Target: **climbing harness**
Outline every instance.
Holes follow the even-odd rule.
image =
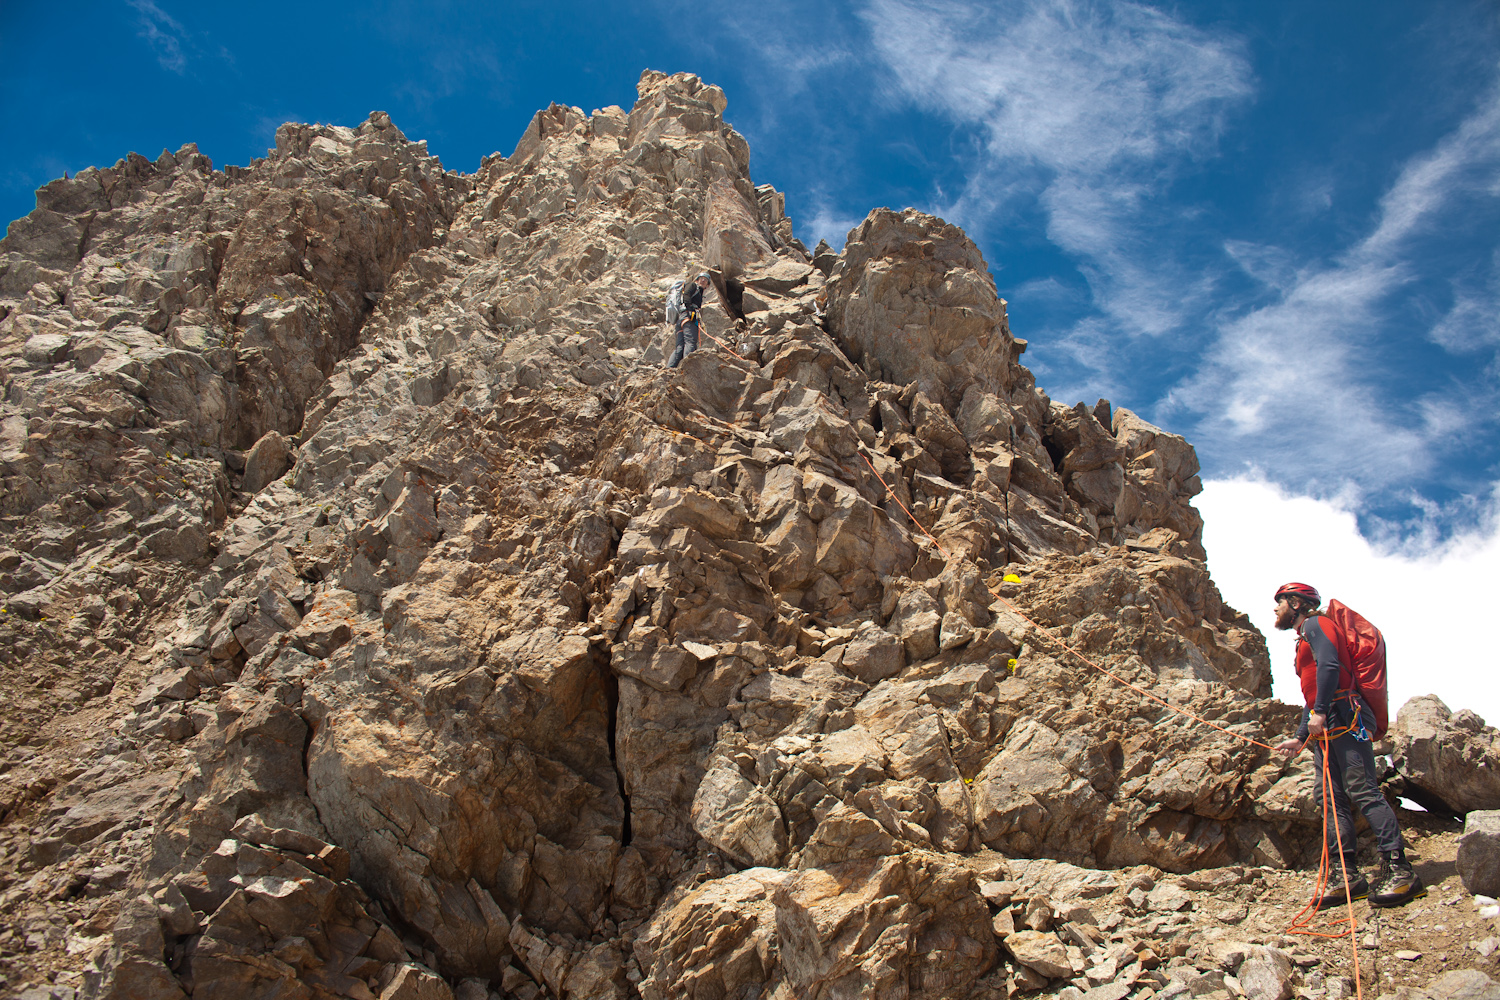
[[[1350,723],[1336,730],[1326,729],[1321,739],[1331,741],[1347,734],[1354,734],[1355,738],[1362,742],[1370,742],[1370,736],[1362,720],[1362,710],[1359,700],[1352,697],[1352,691],[1339,691],[1335,697],[1346,697],[1352,707],[1353,715]]]

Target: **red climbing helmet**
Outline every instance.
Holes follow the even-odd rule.
[[[1283,597],[1294,596],[1307,599],[1315,606],[1321,603],[1321,599],[1317,589],[1305,583],[1295,582],[1288,582],[1277,589],[1273,598],[1274,602],[1279,603]]]

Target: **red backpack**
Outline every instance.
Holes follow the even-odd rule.
[[[1367,726],[1375,740],[1383,737],[1388,729],[1388,708],[1386,646],[1382,633],[1368,620],[1337,600],[1330,600],[1326,610],[1319,612],[1333,622],[1340,636],[1339,655],[1343,667],[1352,677],[1352,685],[1373,712],[1373,726]]]

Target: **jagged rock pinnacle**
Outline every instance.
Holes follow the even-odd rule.
[[[81,916],[99,940],[83,954],[87,996],[612,997],[979,996],[1082,973],[1094,922],[1053,911],[1132,886],[1101,871],[1143,865],[1174,872],[1297,862],[1312,826],[1307,785],[1259,748],[1190,724],[1082,665],[1064,644],[1199,715],[1261,740],[1279,734],[1292,711],[1271,702],[1264,640],[1216,592],[1204,564],[1192,446],[1121,408],[1058,405],[1036,386],[979,249],[958,229],[922,212],[874,210],[838,254],[799,243],[779,192],[750,179],[748,144],[724,119],[725,93],[691,75],[643,74],[634,108],[540,110],[509,156],[490,156],[473,176],[450,172],[378,112],[357,128],[286,124],[266,159],[218,172],[193,147],[52,182],[0,245],[0,577],[5,680],[19,700],[0,728],[13,768],[47,746],[53,783],[13,785],[3,809],[36,825],[16,863],[58,885],[87,870],[89,888],[55,898],[109,902]],[[666,371],[662,304],[670,285],[709,269],[704,348]],[[983,884],[1013,881],[1022,926]],[[1002,949],[1001,923],[1048,940]]]

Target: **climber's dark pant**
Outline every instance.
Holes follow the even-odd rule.
[[[1328,753],[1328,764],[1332,771],[1335,826],[1331,821],[1326,832],[1330,859],[1338,857],[1340,838],[1347,854],[1353,857],[1355,844],[1351,799],[1368,821],[1375,835],[1378,849],[1383,852],[1392,852],[1402,847],[1399,825],[1394,812],[1379,788],[1375,762],[1370,742],[1358,740],[1351,732],[1325,743],[1314,741],[1309,744],[1315,760],[1315,794],[1318,807],[1323,810],[1323,775],[1325,746]]]
[[[677,328],[675,349],[668,363],[667,368],[676,368],[685,356],[690,354],[698,348],[699,338],[699,329],[697,321],[686,321]]]

